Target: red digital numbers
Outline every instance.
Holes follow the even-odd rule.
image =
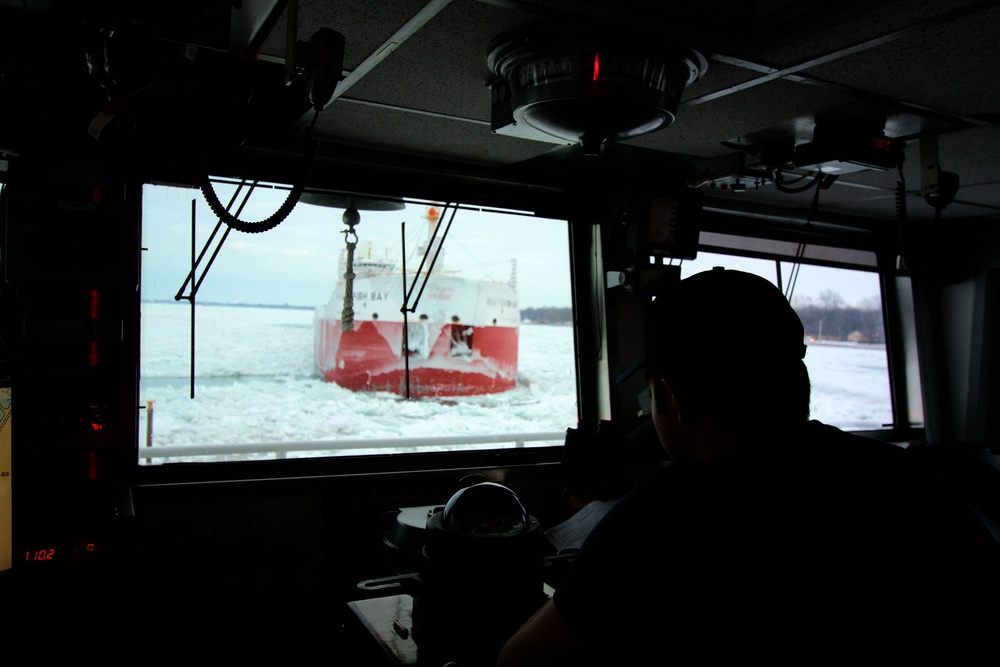
[[[41,549],[39,550],[26,552],[26,561],[49,561],[54,560],[55,549]]]

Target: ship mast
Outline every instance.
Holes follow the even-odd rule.
[[[439,273],[443,266],[443,259],[444,253],[441,247],[442,239],[437,237],[436,233],[440,220],[441,211],[435,206],[431,205],[426,208],[424,218],[427,222],[427,243],[420,246],[420,254],[432,257],[437,256],[436,269]]]

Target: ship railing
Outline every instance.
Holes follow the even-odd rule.
[[[193,457],[211,457],[222,460],[244,460],[264,455],[268,458],[282,459],[289,458],[288,454],[308,454],[395,453],[427,451],[461,450],[468,448],[483,449],[483,445],[520,448],[544,444],[559,445],[565,443],[566,431],[558,432],[508,433],[480,435],[435,436],[382,439],[345,439],[322,441],[241,443],[237,444],[155,445],[140,448],[139,457],[147,463],[169,459],[187,460]]]

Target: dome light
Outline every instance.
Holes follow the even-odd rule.
[[[487,64],[497,78],[493,86],[493,130],[499,133],[558,142],[581,143],[588,153],[597,153],[601,144],[631,138],[667,127],[674,122],[678,105],[685,86],[701,77],[707,69],[706,57],[693,49],[667,44],[660,38],[582,27],[570,28],[541,25],[500,36],[490,47]],[[532,137],[518,127],[521,123],[546,136]]]

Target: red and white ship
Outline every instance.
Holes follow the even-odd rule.
[[[406,332],[401,311],[404,299],[403,271],[396,263],[355,256],[353,291],[354,326],[352,331],[342,331],[345,286],[343,258],[337,274],[341,276],[327,305],[317,308],[314,320],[316,369],[323,379],[354,391],[383,391],[406,395],[409,375],[409,396],[460,396],[504,392],[517,386],[519,311],[514,272],[508,284],[448,275],[436,266],[427,281],[415,313],[408,313]],[[430,207],[427,218],[433,229],[440,213]],[[414,273],[408,270],[406,289],[413,283]],[[419,276],[415,295],[425,276]]]

